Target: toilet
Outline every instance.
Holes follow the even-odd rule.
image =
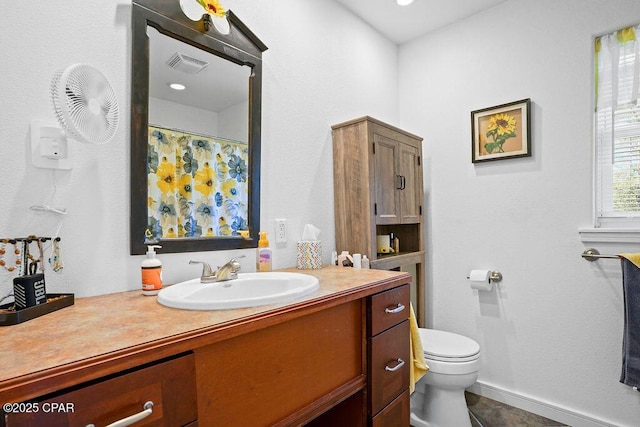
[[[430,369],[416,384],[415,390],[411,397],[411,426],[418,427],[470,427],[471,425],[464,394],[465,389],[475,383],[478,377],[480,348],[479,344],[473,340],[464,336],[449,332],[438,330],[420,328],[419,332],[426,362]]]

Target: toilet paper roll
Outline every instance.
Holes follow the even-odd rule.
[[[490,291],[493,285],[490,278],[492,271],[490,270],[472,270],[469,275],[469,279],[472,289],[475,289],[485,291]]]

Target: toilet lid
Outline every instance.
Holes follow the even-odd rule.
[[[441,360],[460,361],[474,360],[478,357],[480,350],[479,344],[473,340],[467,337],[453,333],[437,330],[420,328],[419,331],[425,357]]]

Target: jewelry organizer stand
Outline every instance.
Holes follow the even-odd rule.
[[[70,293],[65,293],[61,294],[46,294],[46,302],[19,310],[15,310],[14,303],[0,305],[0,326],[8,326],[18,324],[69,306],[74,305],[74,294]],[[6,268],[9,273],[17,269],[20,275],[25,275],[29,274],[29,259],[35,260],[29,255],[29,246],[32,242],[36,242],[39,246],[40,252],[40,257],[38,262],[42,264],[40,268],[43,273],[44,256],[42,251],[41,244],[48,241],[60,242],[60,237],[53,238],[49,237],[28,236],[24,238],[0,238],[0,243],[5,245],[9,243],[13,244],[15,248],[14,252],[19,262],[17,262],[15,267]],[[19,243],[22,244],[21,250],[17,248]]]

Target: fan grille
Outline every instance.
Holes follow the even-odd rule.
[[[119,111],[117,99],[113,90],[107,79],[97,70],[89,65],[81,64],[75,64],[55,74],[51,86],[51,96],[55,114],[61,125],[71,137],[80,141],[97,144],[103,144],[109,142],[116,132],[119,121]]]

